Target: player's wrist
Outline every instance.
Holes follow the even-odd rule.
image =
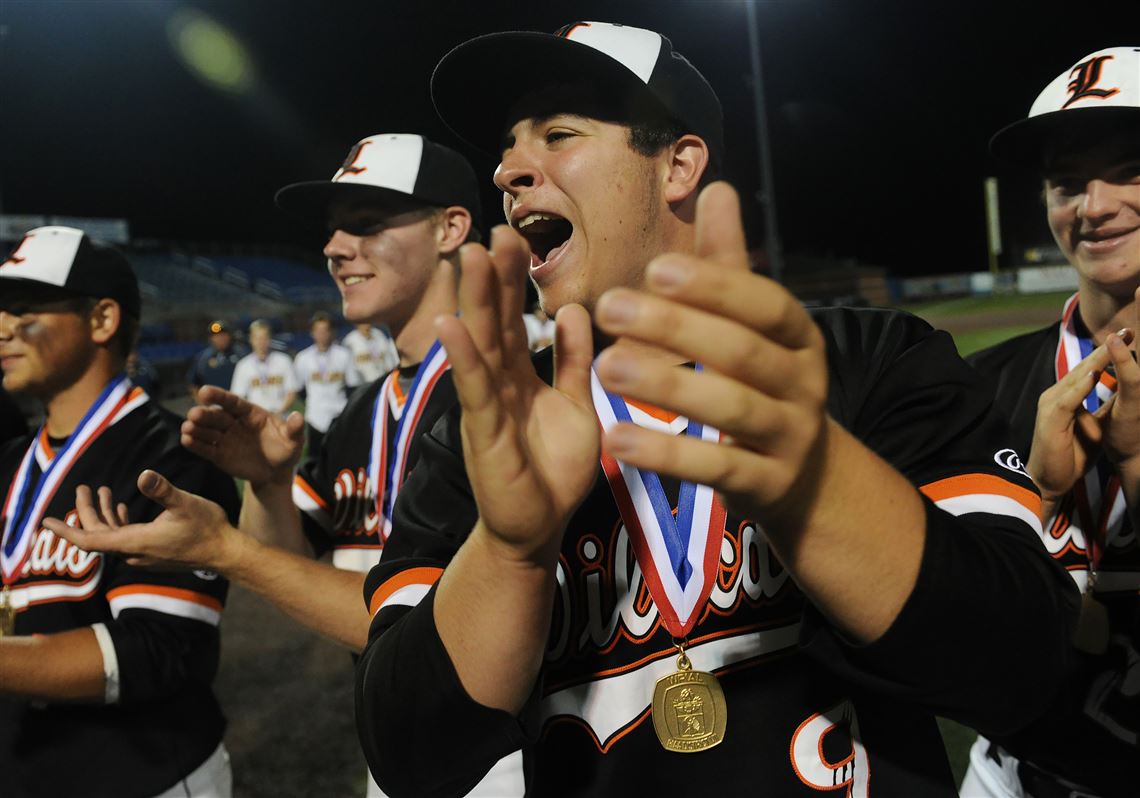
[[[479,518],[471,534],[470,538],[491,557],[507,566],[536,567],[544,569],[557,563],[564,524],[552,529],[537,530],[533,536],[529,536],[524,540],[508,538],[493,529],[483,518]]]
[[[226,524],[218,530],[217,543],[213,548],[215,553],[210,563],[205,563],[208,567],[233,581],[243,581],[251,557],[255,557],[253,550],[260,545],[255,539],[230,525]]]

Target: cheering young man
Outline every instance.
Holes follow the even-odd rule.
[[[108,508],[113,493],[118,511],[140,521],[152,520],[161,510],[136,487],[139,472],[150,467],[163,472],[174,484],[213,500],[221,517],[237,518],[237,495],[232,479],[180,446],[178,420],[155,405],[125,375],[125,364],[138,330],[141,302],[135,275],[121,254],[66,226],[33,229],[0,267],[0,365],[5,389],[37,399],[46,417],[38,431],[0,446],[0,485],[3,491],[0,609],[0,781],[5,798],[72,796],[230,796],[230,767],[222,741],[225,723],[211,688],[219,657],[219,624],[228,584],[214,572],[145,571],[133,558],[82,549],[47,528],[46,515],[74,526],[97,526],[91,494],[78,485],[102,485],[98,503]]]
[[[379,134],[357,142],[332,180],[294,184],[279,191],[276,202],[292,214],[326,225],[331,234],[324,248],[331,275],[341,292],[346,320],[387,325],[394,333],[401,366],[354,395],[317,448],[294,474],[304,438],[300,413],[283,419],[227,392],[205,387],[183,428],[183,443],[249,483],[243,497],[240,531],[225,523],[214,506],[153,477],[150,495],[169,509],[157,523],[94,536],[60,527],[60,532],[99,550],[142,552],[165,561],[211,568],[263,595],[299,622],[358,652],[367,640],[369,617],[361,597],[366,572],[379,560],[389,533],[391,508],[409,470],[420,456],[425,432],[455,400],[446,356],[436,339],[434,319],[455,312],[459,246],[478,237],[479,213],[478,188],[472,168],[458,153],[415,134]],[[522,794],[521,759],[509,756],[481,785],[480,794],[498,798]],[[314,559],[330,555],[331,565]]]
[[[398,500],[386,556],[368,577],[372,637],[358,668],[357,721],[373,774],[393,796],[462,795],[498,757],[521,746],[528,757],[528,794],[547,796],[650,795],[673,791],[812,796],[821,790],[903,796],[956,795],[934,719],[936,712],[998,730],[1032,718],[1060,679],[1076,602],[1072,583],[1039,546],[1038,496],[1029,479],[991,445],[1008,434],[949,338],[910,316],[875,310],[808,312],[780,286],[750,273],[735,195],[726,185],[704,185],[723,159],[720,103],[700,74],[659,33],[604,23],[579,23],[556,34],[506,33],[471,40],[444,57],[432,79],[436,107],[457,133],[503,158],[496,175],[511,230],[496,229],[491,251],[465,249],[459,315],[437,320],[462,407],[438,423]],[[530,359],[521,317],[527,271],[557,324],[555,353]]]
[[[999,404],[1013,421],[1013,445],[1028,455],[1027,468],[1042,491],[1045,547],[1068,571],[1083,594],[1081,616],[1074,647],[1078,664],[1042,718],[1015,734],[976,741],[962,795],[979,796],[1061,795],[1108,796],[1135,794],[1135,767],[1140,727],[1140,544],[1136,536],[1140,491],[1140,371],[1128,346],[1140,325],[1137,297],[1140,286],[1140,47],[1114,47],[1090,54],[1056,77],[1039,95],[1027,117],[996,134],[990,147],[1001,160],[1036,172],[1043,179],[1046,218],[1057,244],[1076,271],[1080,291],[1065,303],[1060,322],[971,356],[972,364],[992,382]]]

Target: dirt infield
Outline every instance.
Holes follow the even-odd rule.
[[[235,798],[353,798],[364,795],[366,766],[356,738],[353,713],[353,667],[347,651],[302,629],[262,599],[238,587],[231,587],[222,627],[222,664],[215,687],[229,722],[226,739],[233,766]]]

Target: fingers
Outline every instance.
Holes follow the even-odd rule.
[[[530,260],[530,250],[524,239],[507,225],[499,225],[493,229],[491,237],[491,261],[497,276],[500,294],[499,302],[500,312],[500,333],[503,339],[503,349],[509,358],[516,358],[520,355],[529,358],[523,314],[526,310],[526,277]]]
[[[738,269],[748,270],[747,247],[741,219],[739,199],[735,190],[726,182],[714,182],[703,189],[698,198],[696,213],[696,253],[698,257],[707,258]]]
[[[502,360],[501,343],[500,286],[492,260],[486,249],[476,244],[466,244],[461,249],[461,274],[459,290],[459,306],[461,323],[466,327],[473,343],[483,360],[493,369],[497,369]]]
[[[164,477],[153,470],[148,469],[139,474],[137,485],[141,493],[161,505],[166,509],[179,509],[185,505],[190,494],[178,489]]]
[[[697,439],[644,429],[633,424],[623,423],[611,428],[603,437],[603,447],[606,452],[630,465],[711,487],[730,497],[749,497],[748,501],[769,504],[781,500],[794,482],[794,471],[776,458],[739,448]]]
[[[1128,343],[1131,338],[1131,330],[1126,329],[1117,334],[1112,334],[1107,337],[1105,345],[1114,368],[1117,385],[1117,392],[1122,401],[1130,403],[1140,399],[1140,365],[1134,359]]]
[[[646,289],[653,294],[681,305],[703,310],[716,317],[735,322],[757,332],[785,346],[795,347],[806,345],[817,332],[815,324],[800,302],[782,286],[767,278],[742,270],[726,268],[720,263],[677,253],[670,253],[654,259],[646,270]],[[608,291],[599,302],[600,309],[609,295]]]
[[[207,385],[200,388],[197,395],[199,406],[207,407],[216,407],[233,416],[242,416],[247,414],[256,406],[233,393],[216,386]]]
[[[591,406],[590,372],[593,360],[592,334],[589,314],[580,304],[565,305],[557,312],[554,351],[554,387],[586,406]]]
[[[106,525],[91,489],[86,485],[79,485],[76,490],[76,512],[80,526],[85,529],[96,530]]]
[[[736,322],[664,299],[626,289],[616,289],[606,293],[599,302],[596,315],[599,326],[612,335],[644,341],[738,379],[772,396],[783,397],[791,393],[804,395],[803,379],[808,376],[799,354],[807,349],[785,347]]]
[[[69,525],[60,519],[52,518],[43,518],[43,526],[58,537],[68,541],[84,551],[98,552],[133,553],[132,545],[134,541],[131,527],[115,529],[104,527],[87,528]]]
[[[604,387],[608,390],[661,407],[666,407],[685,416],[713,426],[751,448],[767,451],[781,443],[788,427],[792,426],[785,410],[786,403],[778,402],[734,380],[716,373],[671,365],[658,360],[640,360],[633,355],[617,349],[609,349],[598,358],[596,369]],[[716,402],[707,401],[710,396],[716,396]]]
[[[102,486],[97,491],[99,510],[101,516],[106,525],[112,528],[117,528],[119,525],[119,512],[115,507],[110,487]],[[120,507],[125,506],[120,503]]]

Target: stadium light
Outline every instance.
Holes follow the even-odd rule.
[[[254,84],[252,61],[246,49],[237,36],[224,26],[200,11],[185,9],[173,14],[167,24],[167,35],[172,47],[189,71],[209,86],[234,94],[244,94],[249,92]]]

